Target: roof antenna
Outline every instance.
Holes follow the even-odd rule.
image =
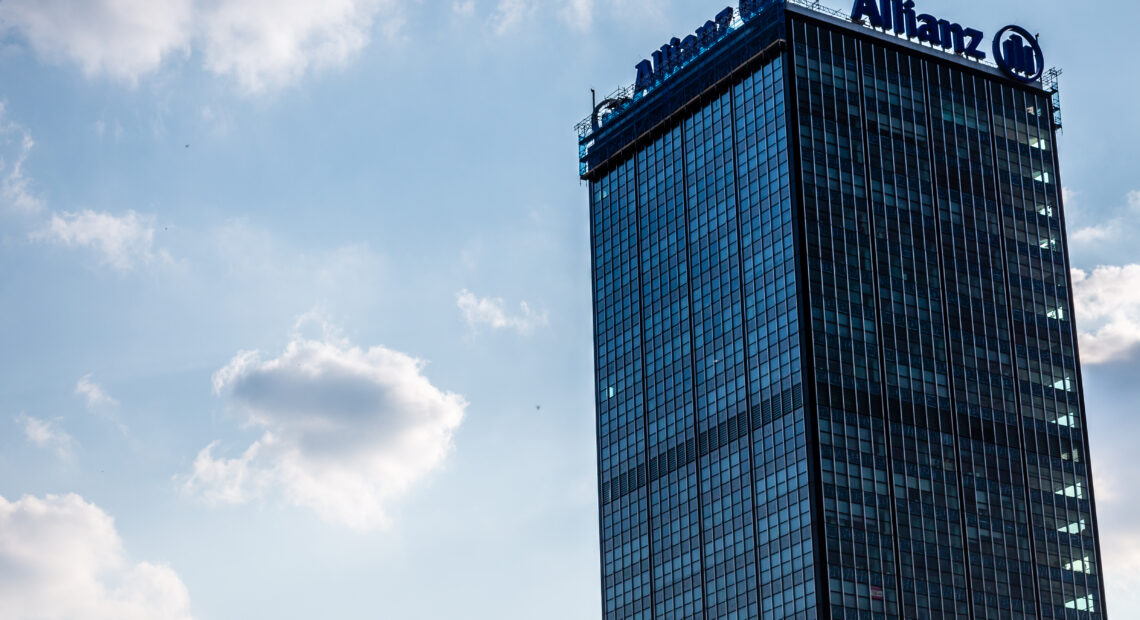
[[[596,90],[593,88],[591,88],[591,106],[592,114],[591,112],[592,130],[598,130],[597,119],[597,111]]]

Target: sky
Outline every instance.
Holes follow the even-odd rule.
[[[244,618],[597,619],[600,609],[586,188],[578,179],[575,123],[589,114],[589,88],[605,93],[633,81],[635,64],[672,36],[689,32],[723,7],[723,0],[0,0],[0,614],[7,618],[220,620]],[[1138,4],[1118,0],[1077,7],[1066,0],[921,0],[921,9],[992,32],[1010,22],[1040,33],[1048,63],[1063,68],[1061,156],[1109,609],[1117,617],[1140,617],[1139,465],[1134,457],[1140,392],[1140,177],[1134,145],[1140,144],[1140,82],[1128,78]]]

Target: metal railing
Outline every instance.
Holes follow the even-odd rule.
[[[849,19],[849,14],[839,10],[828,7],[823,5],[820,0],[785,0],[786,3],[793,4],[807,8],[817,12],[829,15],[837,18],[846,20]]]
[[[1044,88],[1051,93],[1053,112],[1053,121],[1055,129],[1060,130],[1062,127],[1062,121],[1060,97],[1059,79],[1062,74],[1062,69],[1054,67],[1044,72],[1041,82]]]

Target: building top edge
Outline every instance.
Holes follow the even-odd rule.
[[[600,137],[627,117],[635,116],[642,103],[671,82],[679,81],[705,63],[717,52],[732,46],[738,39],[741,30],[755,27],[757,21],[784,19],[784,11],[798,17],[814,20],[861,37],[867,38],[967,70],[979,72],[991,78],[1008,82],[1015,86],[1043,92],[1055,90],[1040,79],[1029,82],[1013,80],[993,62],[973,58],[929,44],[924,44],[869,25],[862,19],[856,20],[840,11],[823,6],[816,0],[744,0],[740,5],[763,6],[750,18],[745,18],[740,9],[734,11],[727,33],[665,78],[648,89],[638,89],[639,84],[632,84],[618,89],[602,100],[589,115],[575,126],[581,145]],[[767,13],[772,7],[783,10]]]

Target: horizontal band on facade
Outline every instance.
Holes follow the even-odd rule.
[[[601,502],[605,504],[615,501],[644,486],[679,470],[707,455],[785,416],[803,406],[802,385],[797,384],[792,387],[782,391],[720,424],[699,434],[699,439],[689,439],[650,459],[648,466],[640,464],[614,477],[602,485]]]

